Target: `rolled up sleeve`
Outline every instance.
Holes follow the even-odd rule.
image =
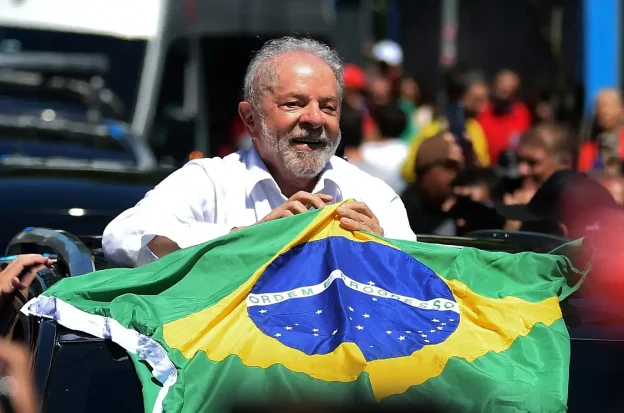
[[[200,244],[230,233],[232,226],[214,223],[214,216],[216,200],[215,187],[206,170],[200,165],[190,162],[166,178],[133,207],[125,211],[112,221],[105,229],[102,241],[103,252],[108,260],[118,265],[133,267],[146,264],[157,259],[146,245],[156,236],[166,237],[182,248]]]

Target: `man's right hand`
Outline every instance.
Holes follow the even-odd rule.
[[[333,200],[333,196],[324,194],[312,194],[301,190],[289,198],[286,202],[274,209],[258,223],[262,223],[302,213],[308,212],[310,207],[314,207],[318,209],[326,206],[326,202],[329,202]],[[245,227],[243,227],[236,227],[231,230],[232,233]]]

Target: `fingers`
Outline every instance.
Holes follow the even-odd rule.
[[[340,226],[344,229],[351,231],[355,231],[374,232],[371,228],[364,224],[360,222],[356,221],[352,219],[344,217],[340,219]]]
[[[304,213],[308,211],[308,209],[306,205],[305,206],[303,202],[296,200],[298,201],[288,201],[285,205],[284,211],[286,214],[286,210],[292,214],[289,215]],[[290,216],[288,215],[282,215],[285,216]]]
[[[41,266],[41,268],[51,265],[52,261],[48,258],[38,254],[25,254],[18,257],[7,266],[1,274],[3,278],[8,277],[12,278],[19,277],[23,270],[28,267],[37,266]]]
[[[322,208],[326,205],[325,203],[333,200],[333,196],[324,194],[312,194],[304,191],[300,191],[291,197],[288,201],[298,201],[307,207],[313,206],[318,209]]]
[[[18,257],[7,266],[0,274],[0,289],[2,294],[10,294],[15,290],[19,290],[23,293],[30,285],[35,278],[38,271],[53,263],[50,259],[38,254],[25,254]]]
[[[376,217],[366,204],[361,202],[346,202],[339,207],[337,211],[339,215],[349,216],[348,213],[355,212],[359,214],[363,215],[368,218],[375,220],[377,219]]]
[[[341,226],[346,229],[351,230],[357,230],[371,232],[379,235],[383,235],[383,230],[379,224],[378,220],[366,204],[359,202],[349,202],[341,205],[337,210],[337,214],[340,219]]]

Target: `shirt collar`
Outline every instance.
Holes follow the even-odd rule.
[[[256,184],[264,181],[272,181],[279,192],[279,188],[273,177],[268,170],[265,164],[254,147],[252,147],[243,155],[243,159],[247,170],[246,191],[248,196]],[[340,160],[334,155],[328,163],[315,187],[314,192],[316,192],[327,187],[329,181],[331,185],[337,188],[339,192],[343,192],[341,182],[344,184],[347,182],[345,175],[340,173]]]

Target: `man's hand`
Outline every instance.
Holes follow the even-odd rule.
[[[384,235],[384,231],[381,227],[377,218],[365,203],[359,202],[345,202],[337,210],[338,217],[340,218],[340,224],[342,228],[353,231],[361,231],[370,232],[382,236]]]
[[[2,365],[0,373],[0,391],[8,398],[15,413],[35,413],[37,410],[37,399],[29,365],[29,355],[25,348],[6,339],[0,339],[0,365]]]
[[[28,288],[34,279],[38,271],[48,266],[52,265],[52,260],[41,255],[37,254],[26,254],[18,257],[7,266],[0,274],[0,302],[5,297],[17,290],[21,292],[26,298]]]
[[[257,223],[262,223],[302,213],[308,212],[310,206],[319,209],[324,207],[326,202],[330,202],[334,198],[330,195],[322,194],[313,194],[303,191],[299,191],[291,197],[283,204],[272,210],[268,215]],[[244,228],[245,227],[235,227],[230,232],[234,232]]]

